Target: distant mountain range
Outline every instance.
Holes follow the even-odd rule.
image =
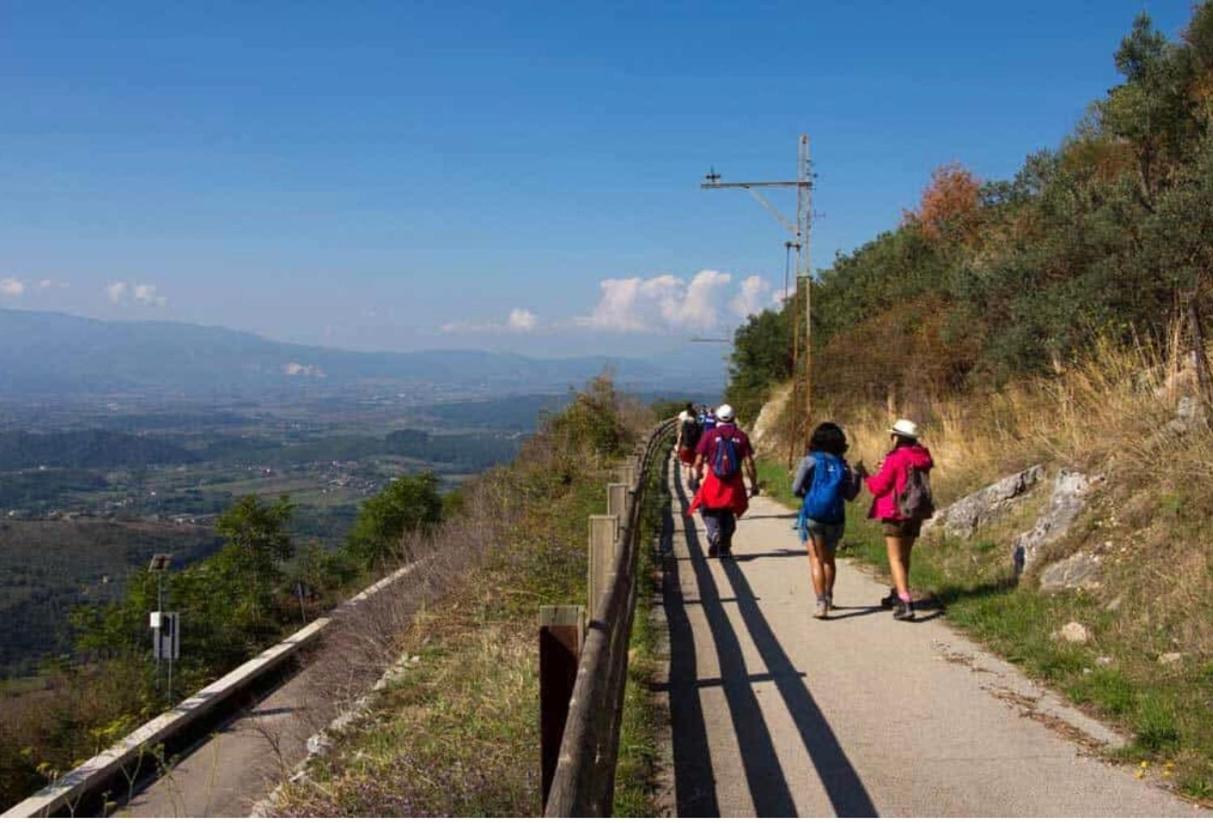
[[[619,385],[641,390],[684,390],[689,387],[720,387],[720,368],[716,357],[693,358],[683,365],[614,356],[540,359],[511,354],[466,350],[443,350],[412,352],[359,352],[277,342],[256,335],[222,328],[167,322],[110,322],[57,313],[0,309],[0,394],[52,396],[136,392],[205,397],[339,392],[358,386],[366,388],[426,384],[475,393],[510,394],[567,388],[612,367]]]

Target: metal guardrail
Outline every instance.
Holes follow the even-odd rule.
[[[655,427],[622,469],[628,492],[622,501],[615,493],[608,496],[619,515],[608,574],[599,577],[603,587],[600,594],[595,591],[595,523],[591,519],[590,598],[592,616],[578,650],[576,676],[567,705],[554,772],[546,789],[544,814],[549,817],[606,816],[611,814],[628,659],[628,650],[638,591],[636,583],[640,521],[647,478],[655,460],[660,458],[677,422],[671,418]],[[551,693],[559,694],[562,690],[541,682],[541,703]],[[545,733],[551,712],[565,707],[542,706]],[[545,656],[541,638],[541,681]]]
[[[411,573],[423,562],[424,558],[404,566],[341,604],[328,616],[319,618],[205,687],[134,731],[115,744],[3,813],[0,817],[47,817],[65,810],[71,812],[84,796],[107,785],[136,761],[239,692],[282,666],[316,641],[330,625],[337,612],[354,607]]]

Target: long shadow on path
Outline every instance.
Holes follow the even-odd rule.
[[[697,679],[697,660],[694,638],[681,590],[680,561],[670,546],[663,554],[664,567],[662,597],[670,641],[669,702],[672,733],[675,788],[678,817],[720,817],[720,811],[716,799],[714,775]],[[663,512],[662,534],[672,536],[675,529],[672,508],[666,507]]]
[[[749,793],[757,816],[793,816],[797,814],[791,791],[779,763],[770,731],[761,711],[742,652],[740,642],[723,607],[719,591],[701,547],[693,516],[681,518],[702,608],[718,652],[720,674],[719,685],[728,704],[741,755]],[[666,605],[671,637],[671,719],[674,730],[674,755],[678,816],[720,816],[697,678],[695,639],[683,606],[681,586],[677,571],[680,562],[673,559],[674,575],[667,574]],[[673,503],[685,512],[686,496],[679,478],[677,482],[678,497]],[[769,670],[774,680],[786,672]]]
[[[756,815],[796,815],[796,809],[776,755],[770,733],[754,694],[735,631],[720,605],[718,590],[703,553],[693,516],[683,515],[682,519],[702,604],[718,650],[723,686],[732,716]],[[877,811],[867,791],[821,711],[761,611],[749,582],[737,564],[726,561],[721,565],[731,585],[741,617],[790,714],[837,816],[877,816]],[[679,477],[677,481],[678,498],[684,512],[688,501]],[[679,813],[683,814],[680,792]]]

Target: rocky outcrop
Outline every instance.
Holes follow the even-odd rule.
[[[1197,397],[1191,396],[1181,396],[1178,401],[1176,409],[1176,417],[1163,428],[1163,432],[1176,435],[1183,435],[1193,431],[1206,430],[1209,424],[1203,405]]]
[[[1091,638],[1091,632],[1087,627],[1080,623],[1072,621],[1068,623],[1056,631],[1052,633],[1051,637],[1055,640],[1077,645],[1082,645],[1088,643]]]
[[[925,533],[940,532],[948,536],[967,539],[983,524],[996,517],[1007,509],[1019,498],[1034,487],[1045,475],[1044,466],[1039,464],[1006,477],[943,508],[924,527]]]
[[[1062,469],[1057,476],[1049,503],[1033,528],[1017,537],[1013,549],[1013,558],[1017,576],[1031,569],[1038,558],[1041,549],[1063,537],[1086,506],[1089,490],[1103,478],[1089,476],[1083,473]]]
[[[1040,591],[1047,593],[1053,593],[1065,590],[1097,588],[1100,584],[1101,572],[1100,557],[1087,552],[1079,552],[1071,556],[1045,566],[1039,575]]]
[[[788,445],[780,435],[778,421],[783,414],[792,394],[793,384],[789,382],[775,388],[772,392],[770,398],[763,406],[749,433],[752,441],[759,452],[766,455],[784,453]]]

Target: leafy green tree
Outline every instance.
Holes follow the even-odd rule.
[[[214,565],[224,573],[232,575],[244,593],[237,607],[240,615],[254,623],[261,621],[272,609],[275,586],[283,578],[280,564],[290,559],[294,553],[294,545],[288,527],[293,507],[286,495],[271,504],[264,504],[253,494],[241,498],[217,519],[216,532],[229,541],[216,557]]]
[[[786,307],[780,311],[766,310],[750,317],[735,333],[730,369],[730,381],[725,397],[733,406],[738,416],[744,421],[752,423],[766,400],[773,385],[788,378],[792,374],[790,310]]]
[[[378,569],[401,556],[401,543],[407,533],[425,531],[441,521],[443,514],[443,501],[438,489],[438,477],[430,471],[419,475],[401,477],[393,480],[382,492],[364,502],[347,540],[347,550],[369,569]]]

